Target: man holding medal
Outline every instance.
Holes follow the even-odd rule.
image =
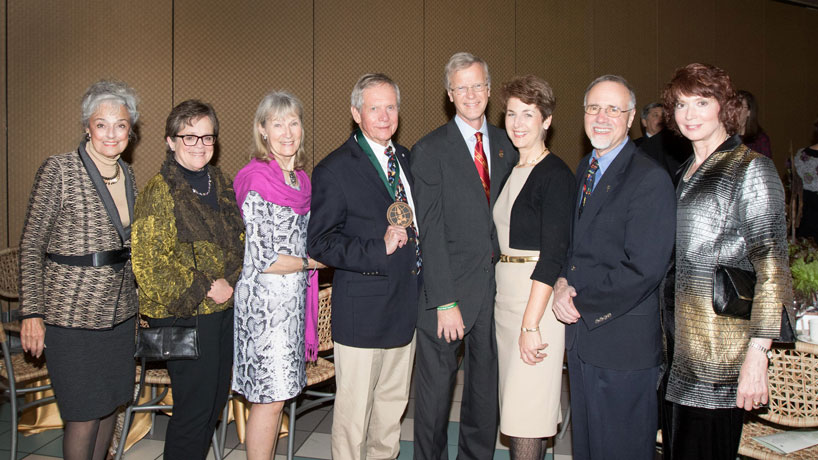
[[[356,83],[351,96],[351,114],[359,127],[344,144],[330,154],[315,167],[312,177],[312,209],[308,229],[308,251],[311,257],[335,268],[332,298],[332,327],[337,388],[332,431],[332,455],[335,460],[358,459],[394,459],[399,455],[400,420],[408,401],[412,365],[414,357],[414,335],[422,267],[417,225],[414,221],[413,181],[409,166],[409,150],[390,140],[397,129],[400,100],[399,88],[388,76],[381,74],[365,74]]]

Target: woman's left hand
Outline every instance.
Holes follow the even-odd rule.
[[[738,383],[738,391],[736,403],[737,407],[742,408],[748,411],[756,409],[767,404],[768,400],[768,378],[767,374],[768,362],[765,354],[756,349],[750,348],[747,352],[746,356],[741,368]]]
[[[214,281],[211,285],[211,287],[207,295],[211,299],[218,304],[221,304],[226,302],[232,297],[233,293],[233,289],[227,281],[223,278]]]
[[[548,345],[542,343],[539,331],[521,332],[519,339],[520,357],[526,364],[533,365],[543,360],[547,356],[544,350]]]

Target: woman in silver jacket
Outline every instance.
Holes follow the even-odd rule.
[[[668,126],[693,142],[694,154],[680,169],[682,177],[677,188],[675,306],[669,305],[663,310],[668,356],[664,395],[663,438],[665,459],[735,459],[740,441],[744,411],[756,410],[768,401],[767,374],[768,352],[774,339],[778,339],[794,320],[790,307],[792,294],[787,252],[785,194],[773,162],[743,145],[737,133],[740,102],[729,76],[719,67],[695,63],[679,69],[664,90],[663,101]],[[713,308],[713,275],[717,264],[755,271],[756,281],[750,320],[717,315]]]

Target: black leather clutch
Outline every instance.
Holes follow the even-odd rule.
[[[756,280],[755,272],[729,266],[717,265],[713,278],[713,310],[718,315],[746,319],[750,318]]]

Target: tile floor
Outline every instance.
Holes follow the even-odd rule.
[[[332,405],[328,404],[303,414],[298,420],[295,435],[296,459],[308,460],[317,459],[330,459],[330,435],[333,416]],[[17,459],[38,460],[62,458],[62,430],[54,430],[27,437],[20,436]],[[149,435],[134,446],[123,457],[128,460],[153,460],[162,458],[165,428],[169,417],[159,415],[156,419],[156,427],[153,435]],[[453,397],[449,428],[449,458],[455,458],[457,451],[456,443],[459,424],[459,413],[462,390],[462,370],[458,375],[457,384]],[[402,424],[400,460],[413,458],[413,431],[414,397],[409,402],[406,414]],[[9,457],[10,436],[9,407],[6,403],[0,409],[0,460]],[[545,460],[568,460],[572,458],[570,440],[570,428],[563,439],[553,439]],[[235,460],[246,459],[244,445],[239,443],[234,426],[230,424],[228,428],[225,450],[225,460]],[[498,439],[494,459],[509,459],[508,448],[503,439]],[[282,460],[286,458],[287,439],[282,437],[277,448],[276,460]],[[563,387],[563,412],[567,409],[568,394],[566,381]],[[211,450],[209,459],[214,458]]]

